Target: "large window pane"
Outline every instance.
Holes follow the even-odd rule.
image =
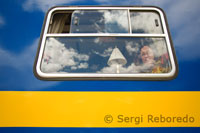
[[[41,67],[41,71],[45,73],[93,73],[106,74],[117,73],[121,74],[148,73],[166,73],[170,72],[171,68],[167,49],[165,39],[161,38],[129,37],[48,37],[46,41],[45,48],[43,55]]]

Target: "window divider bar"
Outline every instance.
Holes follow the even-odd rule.
[[[129,33],[132,34],[132,29],[131,22],[130,13],[130,9],[128,9],[128,17],[129,29]]]
[[[103,36],[110,37],[108,36],[113,37],[166,37],[166,34],[46,34],[46,37],[105,37]]]

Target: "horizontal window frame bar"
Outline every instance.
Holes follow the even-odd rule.
[[[87,34],[83,33],[83,34],[78,33],[75,33],[71,34],[46,34],[46,37],[159,37],[163,38],[164,36],[166,39],[167,35],[165,34],[107,34],[109,33],[101,34],[90,34],[92,33]]]
[[[176,71],[172,70],[168,73],[156,74],[148,73],[144,73],[126,74],[106,74],[88,73],[54,73],[45,73],[41,71],[39,71],[40,78],[41,77],[46,79],[57,80],[64,80],[62,79],[71,80],[105,80],[111,79],[122,80],[168,80],[172,78],[174,74],[174,72]]]

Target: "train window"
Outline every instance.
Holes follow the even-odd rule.
[[[159,8],[153,7],[55,7],[48,12],[40,42],[40,48],[35,63],[35,73],[38,78],[46,80],[94,80],[92,79],[101,80],[162,80],[173,79],[177,73],[177,65],[173,48],[172,41],[171,41],[164,14]]]

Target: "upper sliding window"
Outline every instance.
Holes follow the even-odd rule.
[[[48,11],[40,42],[40,46],[34,67],[36,76],[45,80],[94,80],[92,79],[101,80],[164,80],[173,79],[177,74],[177,64],[165,17],[163,11],[154,7],[56,7]]]
[[[127,10],[72,10],[74,11],[59,12],[55,13],[52,17],[51,19],[51,23],[49,29],[49,33],[129,33],[128,12]]]

